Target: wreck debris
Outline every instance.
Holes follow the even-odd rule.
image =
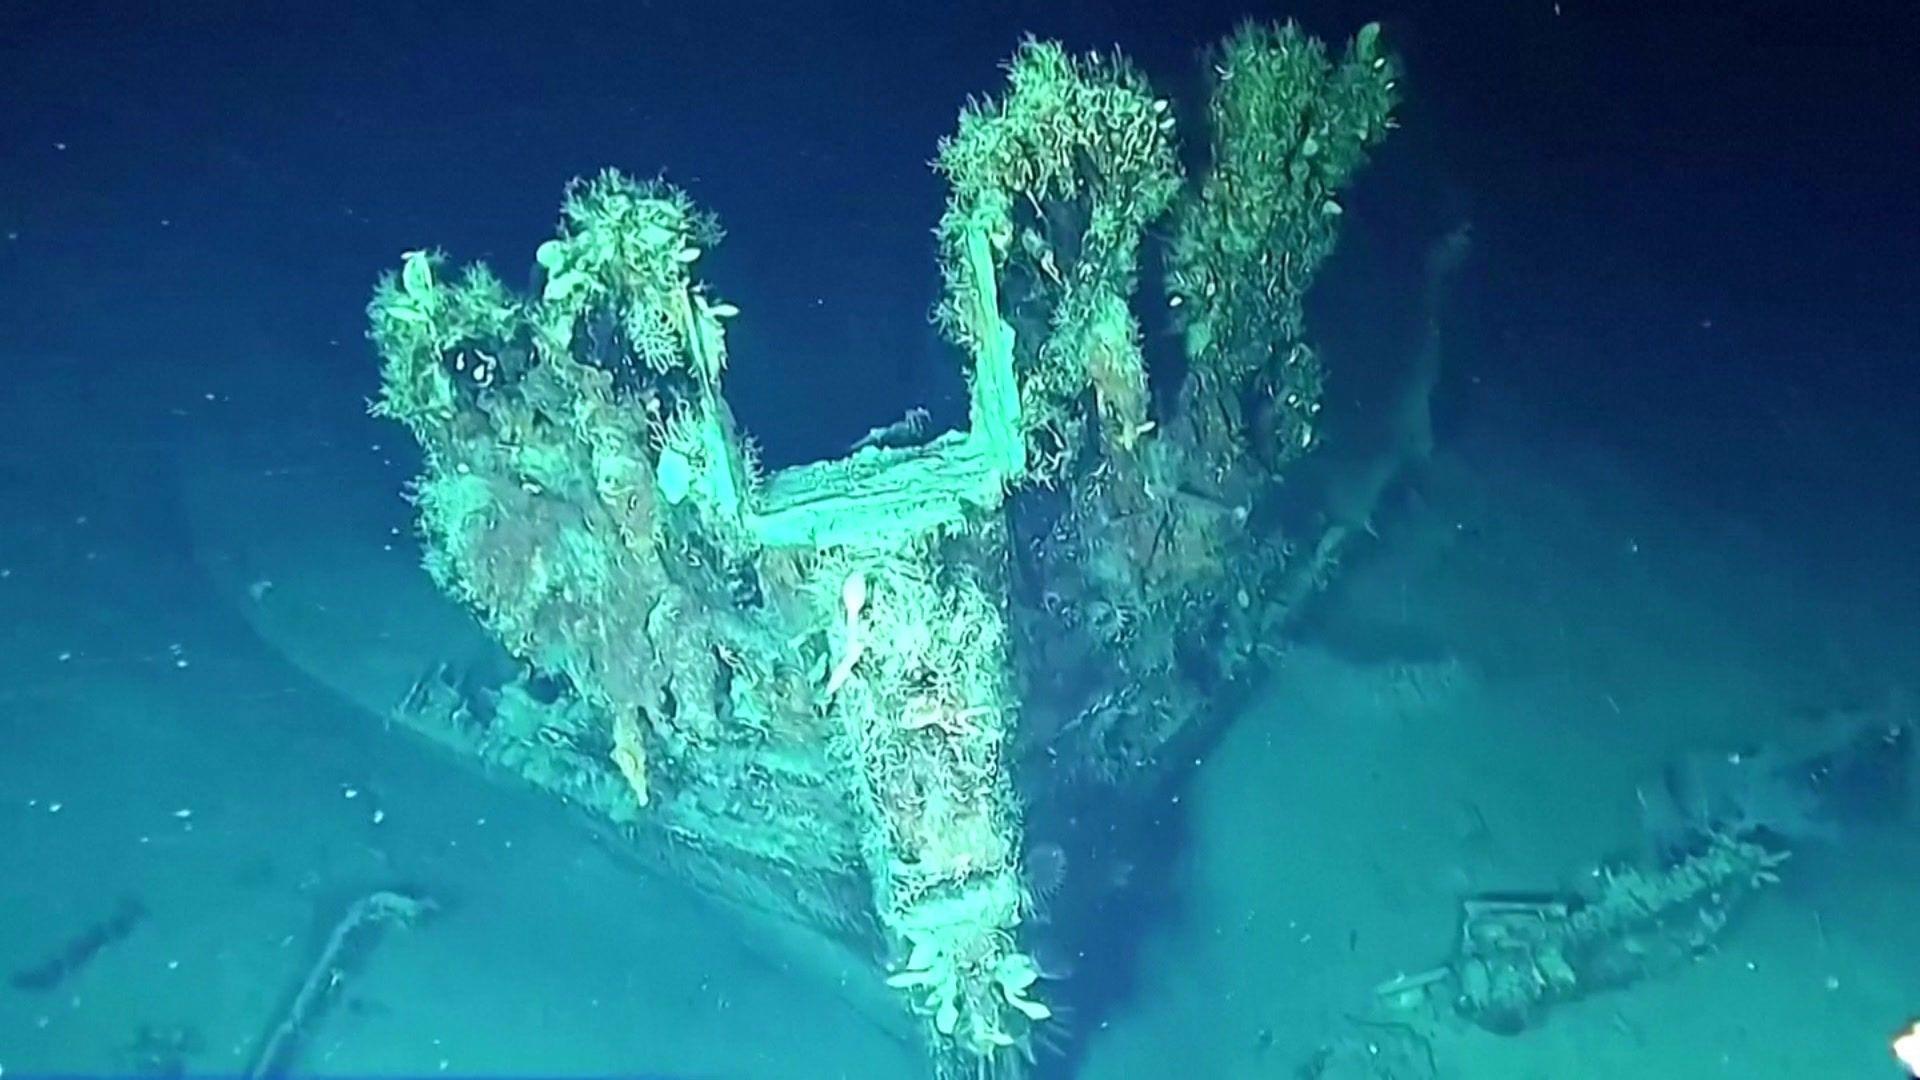
[[[1625,865],[1597,869],[1582,889],[1568,894],[1499,895],[1468,898],[1462,905],[1460,936],[1448,963],[1378,983],[1359,1022],[1392,1023],[1429,1030],[1449,1018],[1459,1018],[1497,1035],[1517,1035],[1538,1024],[1551,1007],[1668,972],[1710,951],[1748,897],[1779,880],[1777,872],[1790,854],[1744,837],[1717,832],[1692,853],[1654,869]]]
[[[1509,1035],[1531,1026],[1548,1007],[1669,970],[1701,954],[1714,943],[1740,903],[1753,892],[1779,880],[1775,870],[1790,856],[1752,841],[1719,834],[1705,848],[1659,871],[1625,867],[1598,871],[1587,894],[1571,898],[1513,902],[1497,899],[1469,900],[1463,907],[1462,936],[1452,968],[1457,1011],[1488,1030]]]
[[[29,992],[48,992],[58,988],[95,958],[101,951],[125,939],[146,918],[147,912],[141,901],[131,897],[123,897],[110,915],[92,924],[38,964],[11,973],[8,984],[16,989]]]
[[[280,1021],[267,1034],[245,1075],[250,1078],[281,1076],[296,1065],[300,1046],[318,1025],[340,987],[350,978],[352,967],[361,960],[379,932],[386,927],[411,927],[435,909],[433,901],[382,890],[357,899],[334,925],[313,964],[292,997]]]

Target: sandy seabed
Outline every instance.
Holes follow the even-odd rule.
[[[336,915],[368,890],[409,888],[440,904],[433,919],[380,941],[303,1047],[301,1069],[332,1075],[653,1075],[695,1077],[912,1077],[919,1068],[871,968],[718,912],[682,888],[638,871],[559,806],[480,775],[383,723],[381,715],[431,662],[479,655],[486,643],[418,571],[397,467],[377,450],[315,445],[282,430],[271,441],[187,454],[176,468],[101,458],[6,479],[18,513],[0,526],[1,754],[0,969],[29,972],[118,910],[142,912],[128,932],[49,988],[0,985],[0,1067],[7,1075],[152,1072],[236,1073],[274,1022]],[[1464,895],[1558,888],[1641,842],[1635,788],[1680,753],[1754,745],[1913,683],[1914,635],[1897,597],[1874,574],[1813,575],[1778,544],[1639,488],[1601,453],[1530,450],[1468,434],[1386,515],[1181,799],[1186,846],[1171,866],[1172,915],[1140,930],[1132,991],[1097,1019],[1079,1015],[1080,1077],[1288,1077],[1350,1026],[1374,984],[1446,961]],[[1673,974],[1562,1006],[1517,1038],[1445,1025],[1431,1045],[1438,1076],[1482,1080],[1591,1077],[1868,1077],[1887,1071],[1887,1037],[1920,1010],[1919,829],[1884,822],[1798,849],[1780,884],[1751,902],[1712,953]]]

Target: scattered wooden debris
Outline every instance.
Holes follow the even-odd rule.
[[[282,1075],[295,1064],[302,1039],[315,1027],[338,989],[349,978],[349,968],[365,955],[377,930],[388,925],[410,926],[436,909],[432,901],[383,890],[366,896],[355,902],[333,928],[315,962],[294,995],[282,1019],[267,1036],[246,1075],[249,1079]]]
[[[107,947],[125,939],[148,914],[144,905],[132,897],[123,897],[109,916],[93,924],[39,964],[14,972],[8,980],[14,989],[31,992],[48,992],[58,988]]]

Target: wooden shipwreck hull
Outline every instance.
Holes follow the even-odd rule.
[[[850,939],[894,959],[885,976],[923,1025],[943,1076],[1016,1073],[1053,1016],[1022,930],[1037,901],[1024,867],[1027,817],[1063,800],[1118,808],[1172,776],[1178,747],[1205,739],[1225,714],[1220,691],[1255,669],[1296,603],[1329,571],[1346,529],[1337,523],[1296,535],[1279,500],[1281,474],[1318,444],[1323,372],[1301,326],[1301,299],[1339,231],[1340,191],[1390,125],[1396,68],[1368,26],[1336,57],[1293,27],[1246,26],[1219,48],[1205,172],[1190,180],[1176,155],[1173,110],[1126,60],[1029,41],[1012,59],[1004,95],[967,107],[936,161],[953,192],[938,228],[944,294],[936,318],[967,370],[971,411],[966,429],[930,435],[912,421],[873,435],[848,457],[765,472],[722,396],[732,306],[695,275],[719,227],[680,190],[607,172],[570,187],[559,232],[535,253],[543,278],[531,296],[511,292],[484,266],[457,270],[438,252],[415,252],[380,282],[369,311],[385,384],[378,410],[411,429],[425,461],[413,491],[431,574],[525,665],[517,682],[477,687],[456,671],[424,678],[397,715],[432,738],[547,789],[627,832],[635,846],[724,896]],[[1136,297],[1149,227],[1167,236],[1157,297]],[[1170,357],[1148,356],[1143,321],[1169,329]],[[1150,369],[1178,374],[1165,390],[1149,385]]]

